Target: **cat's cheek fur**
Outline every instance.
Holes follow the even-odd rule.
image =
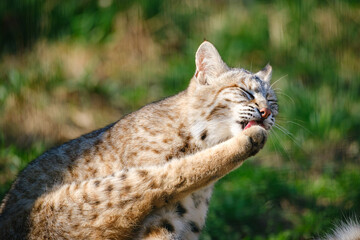
[[[227,119],[222,120],[224,121],[219,121],[218,123],[214,124],[210,124],[208,127],[208,134],[209,136],[207,141],[209,146],[213,146],[228,139],[229,139],[234,136],[232,133],[228,123],[226,123],[230,121]]]
[[[217,119],[211,119],[210,121],[202,120],[204,121],[199,121],[193,124],[190,129],[192,135],[197,142],[197,145],[204,147],[202,148],[207,148],[213,146],[230,138],[240,133],[239,131],[232,131],[232,125],[233,119],[229,117],[225,117]]]

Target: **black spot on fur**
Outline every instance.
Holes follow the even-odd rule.
[[[121,180],[125,180],[127,176],[126,173],[123,173],[120,177]]]
[[[184,215],[187,211],[182,205],[181,203],[177,203],[176,210],[176,212],[179,216],[183,217]]]
[[[127,185],[123,187],[123,189],[125,192],[129,192],[131,190],[131,186],[129,185]]]
[[[207,131],[206,130],[202,133],[201,138],[201,140],[205,140],[205,139],[207,136]]]
[[[95,213],[95,214],[91,216],[91,220],[95,220],[98,216],[99,215]]]
[[[149,173],[145,170],[138,170],[138,175],[139,173],[140,177],[146,177],[148,174]]]
[[[170,195],[164,194],[166,195],[163,195],[164,202],[167,204],[174,198],[172,197],[174,196]]]
[[[100,183],[99,179],[98,181],[97,179],[94,183],[95,186],[98,187]]]
[[[194,193],[191,195],[192,201],[193,199],[194,207],[197,208],[198,208],[202,201],[203,200],[202,197]]]
[[[170,232],[174,232],[175,228],[174,230],[174,226],[167,220],[165,219],[161,221],[161,225],[160,225],[161,227],[166,229],[166,230]]]
[[[109,186],[108,184],[106,191],[111,192],[113,190],[113,186],[110,184]]]
[[[184,143],[186,144],[179,150],[182,152],[186,152],[188,149],[189,148],[189,144],[188,143]]]
[[[195,233],[199,233],[200,231],[200,229],[196,223],[192,221],[190,221],[189,224],[191,231]]]

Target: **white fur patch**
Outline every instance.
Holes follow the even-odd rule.
[[[349,221],[343,222],[333,230],[333,233],[331,234],[326,235],[324,239],[323,237],[322,240],[360,240],[360,225],[358,221],[356,220],[352,220],[350,219]]]

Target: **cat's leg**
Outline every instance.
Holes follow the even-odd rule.
[[[31,230],[30,237],[38,239],[46,238],[59,239],[64,238],[75,239],[124,239],[133,237],[134,230],[139,229],[139,225],[148,214],[155,208],[159,208],[174,202],[195,191],[215,181],[240,165],[245,159],[259,151],[265,143],[267,134],[263,128],[254,126],[237,136],[211,148],[180,159],[175,159],[165,165],[141,168],[129,169],[101,179],[95,179],[82,182],[76,182],[62,186],[58,189],[38,199],[35,203],[30,216]],[[168,226],[157,230],[169,235],[171,230],[171,221]],[[147,235],[155,232],[148,231]]]

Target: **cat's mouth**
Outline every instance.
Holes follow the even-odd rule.
[[[249,121],[242,121],[239,123],[241,126],[243,130],[247,130],[246,129],[256,125],[260,126],[266,129],[264,123],[263,125],[263,121],[261,120],[255,121],[257,120],[253,120]]]

